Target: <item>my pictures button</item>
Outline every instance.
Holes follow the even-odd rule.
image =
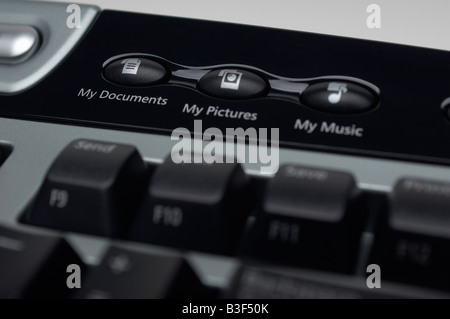
[[[233,69],[222,69],[210,71],[200,79],[197,85],[198,90],[208,95],[219,98],[228,99],[237,99],[235,100],[253,98],[263,96],[268,90],[268,86],[265,80],[255,73],[241,69]]]

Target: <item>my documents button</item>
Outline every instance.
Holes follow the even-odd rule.
[[[106,65],[103,74],[105,79],[115,84],[127,86],[140,87],[158,84],[166,80],[168,72],[163,65],[155,61],[149,59],[138,57],[129,57],[116,60]]]

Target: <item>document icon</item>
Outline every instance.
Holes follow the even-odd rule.
[[[125,59],[120,63],[124,65],[122,70],[122,74],[131,74],[136,75],[138,71],[141,62],[142,61],[137,58],[127,58],[129,59]]]

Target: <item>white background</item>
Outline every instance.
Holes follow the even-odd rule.
[[[370,39],[450,50],[450,0],[377,0],[373,1],[359,0],[191,0],[81,0],[76,3],[85,3],[97,5],[104,9],[112,9],[215,20],[268,26],[282,28]],[[366,20],[369,14],[366,10],[367,6],[372,3],[378,4],[381,8],[381,29],[369,29],[366,25]],[[58,0],[50,0],[58,2],[69,2]]]

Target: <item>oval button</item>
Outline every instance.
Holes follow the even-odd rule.
[[[39,34],[33,27],[24,25],[10,25],[0,24],[0,63],[11,63],[21,62],[27,59],[37,48],[39,44]]]
[[[131,57],[114,61],[107,65],[104,70],[104,76],[107,80],[116,84],[127,86],[147,86],[160,83],[164,81],[167,78],[168,72],[164,66],[152,60],[139,57]]]
[[[369,89],[361,85],[346,81],[327,81],[313,84],[306,88],[300,96],[300,102],[306,106],[320,111],[332,113],[357,113],[370,110],[376,106],[377,98],[375,94]]]
[[[267,92],[268,86],[264,79],[252,72],[241,69],[221,69],[217,70],[211,71],[202,77],[197,84],[197,88],[204,93],[214,97],[226,99],[247,99],[262,96]]]

